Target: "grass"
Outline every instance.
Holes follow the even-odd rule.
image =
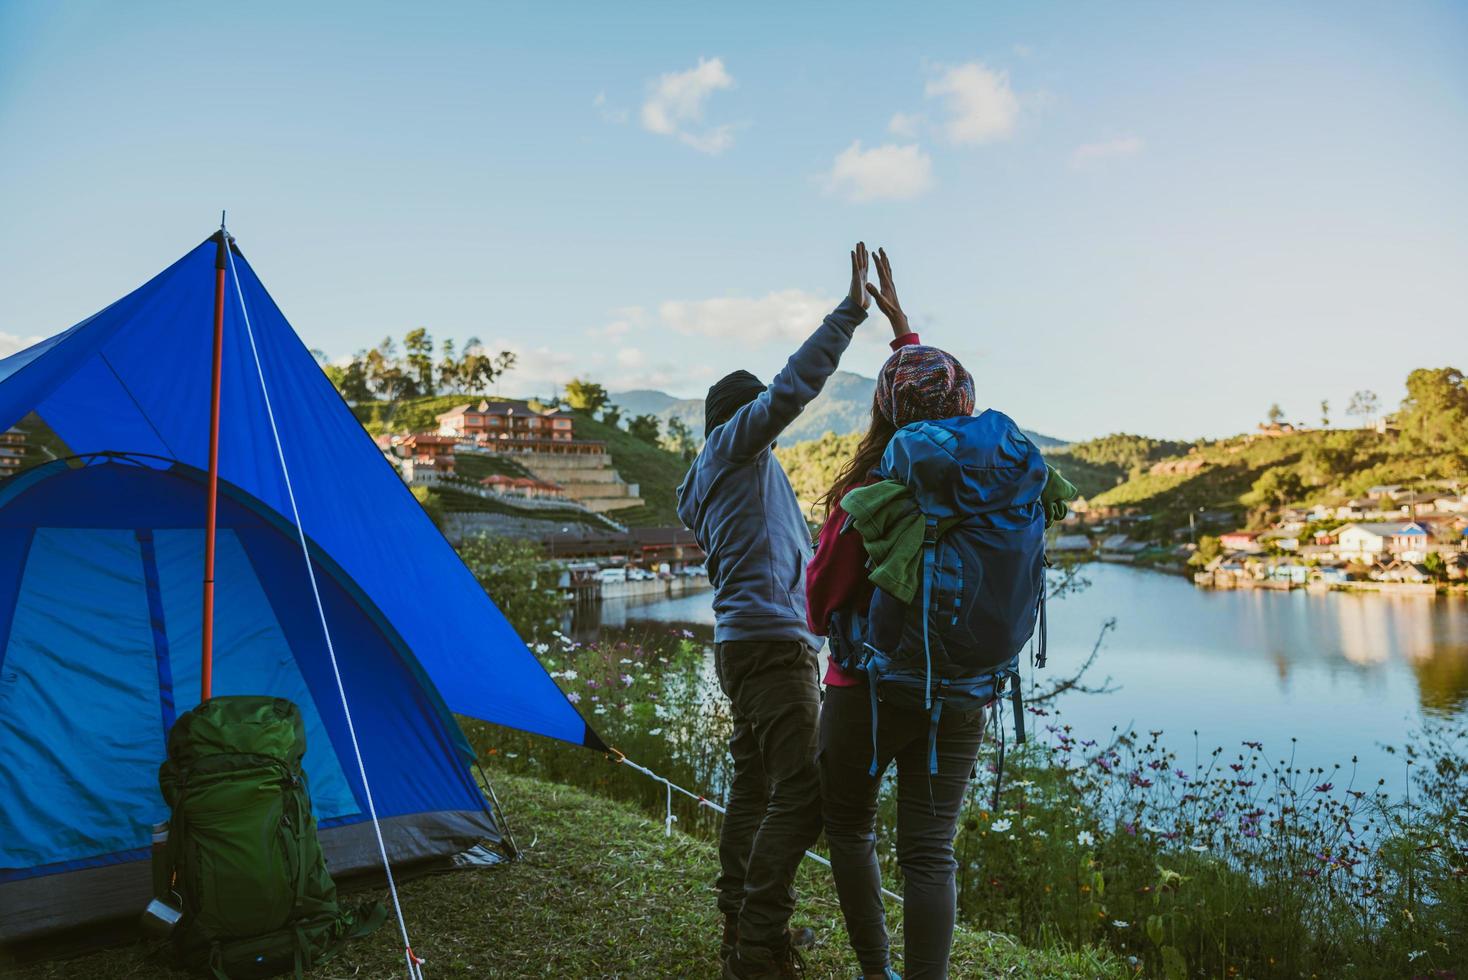
[[[509,501],[487,496],[482,496],[453,489],[451,485],[440,484],[433,487],[433,493],[440,498],[446,511],[454,513],[492,513],[566,524],[580,524],[603,532],[608,526],[592,513],[569,506],[535,508],[517,506]]]
[[[526,854],[520,862],[406,882],[400,891],[415,949],[424,959],[428,977],[672,978],[718,976],[718,920],[712,883],[718,868],[714,845],[680,833],[665,837],[662,826],[626,806],[568,787],[521,776],[497,776],[497,788]],[[1129,975],[1119,961],[1100,952],[1032,951],[1003,936],[959,929],[951,972],[954,977],[1059,978],[1119,978]],[[854,976],[856,963],[847,945],[828,871],[807,861],[798,883],[801,899],[796,919],[817,929],[818,946],[806,959],[811,978]],[[169,969],[162,958],[141,943],[19,970],[15,980],[180,980],[189,975]],[[313,979],[390,978],[404,975],[397,931],[391,922],[309,974]]]
[[[500,454],[459,452],[455,457],[455,468],[457,475],[476,482],[493,475],[523,478],[533,476],[521,464],[509,456]]]

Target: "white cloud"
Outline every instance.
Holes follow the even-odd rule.
[[[911,138],[915,137],[921,124],[924,120],[922,115],[897,112],[891,118],[888,125],[888,131],[896,136],[904,138]]]
[[[858,139],[836,157],[831,171],[826,176],[827,193],[838,193],[853,201],[894,200],[911,199],[923,193],[933,185],[931,157],[916,144],[899,145],[888,143],[865,150]]]
[[[0,331],[0,358],[6,357],[15,352],[28,348],[44,338],[37,336],[22,337]]]
[[[587,329],[585,332],[588,337],[612,340],[622,338],[632,331],[643,329],[647,324],[647,313],[641,306],[627,306],[613,311],[614,319],[601,326]]]
[[[687,71],[663,74],[653,83],[648,97],[641,109],[640,117],[643,128],[656,134],[672,136],[700,152],[715,154],[722,152],[734,143],[732,127],[728,125],[703,126],[705,104],[714,92],[732,88],[735,82],[720,58],[700,59],[697,66]]]
[[[941,74],[928,82],[924,90],[927,97],[944,99],[949,115],[945,128],[948,138],[955,143],[983,143],[1007,138],[1012,134],[1019,114],[1019,101],[1009,84],[1007,73],[992,70],[976,61],[943,70]]]
[[[1129,135],[1101,141],[1083,144],[1075,148],[1071,156],[1071,165],[1076,168],[1082,168],[1094,163],[1108,159],[1134,156],[1142,151],[1145,145],[1142,139],[1133,135]]]
[[[600,92],[594,97],[592,105],[597,109],[599,115],[604,122],[616,124],[623,124],[627,122],[630,114],[626,108],[614,107],[609,106],[605,92]]]
[[[659,314],[666,324],[678,333],[739,341],[742,346],[751,346],[775,340],[796,341],[805,339],[837,303],[834,299],[793,288],[772,292],[760,298],[720,298],[698,301],[668,301],[660,305]]]

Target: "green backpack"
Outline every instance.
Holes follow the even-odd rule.
[[[386,908],[379,902],[352,912],[342,911],[318,839],[302,762],[306,748],[304,724],[297,706],[285,699],[256,696],[215,697],[178,718],[168,737],[168,757],[159,770],[160,787],[171,810],[166,847],[155,852],[154,889],[158,898],[180,900],[182,914],[172,936],[180,965],[222,980],[247,980],[303,971],[333,955],[347,940],[370,933],[385,920]]]

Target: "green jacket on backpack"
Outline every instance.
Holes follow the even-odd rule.
[[[386,917],[382,904],[357,912],[342,911],[319,844],[302,762],[306,749],[304,724],[297,706],[285,699],[254,696],[216,697],[179,717],[168,737],[168,757],[159,770],[160,788],[172,812],[167,845],[155,861],[154,878],[157,897],[181,899],[182,916],[172,937],[181,965],[223,980],[245,980],[294,972],[296,976],[335,953],[347,940],[374,930]]]

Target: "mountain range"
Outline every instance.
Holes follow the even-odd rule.
[[[875,379],[844,371],[837,371],[831,376],[820,394],[785,432],[782,442],[796,442],[818,438],[828,431],[841,435],[865,431],[870,422]],[[621,409],[624,417],[652,414],[664,422],[673,417],[682,419],[701,441],[703,431],[704,407],[702,398],[680,398],[659,390],[642,389],[610,393],[610,401]],[[1068,441],[1024,429],[1035,445],[1043,449],[1066,445]]]

